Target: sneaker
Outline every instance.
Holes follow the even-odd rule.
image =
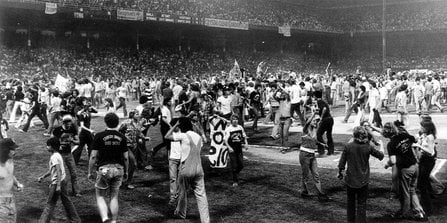
[[[135,189],[135,186],[131,184],[129,184],[125,187],[128,189],[132,189],[130,190]]]
[[[43,135],[47,137],[50,137],[52,135],[48,133],[44,133]]]
[[[416,221],[424,222],[429,220],[428,219],[426,215],[422,213],[419,213],[417,214],[412,218]]]
[[[152,169],[154,168],[150,165],[147,165],[147,166],[143,168],[148,171],[154,170]]]
[[[23,129],[19,128],[18,127],[18,131],[22,133],[26,133],[25,132]]]
[[[238,183],[234,183],[233,182],[232,187],[238,187]]]
[[[83,196],[79,193],[77,193],[72,196],[76,197],[81,197]]]

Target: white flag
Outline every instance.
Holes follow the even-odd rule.
[[[46,1],[45,14],[56,14],[57,12],[57,3],[53,3],[47,2]]]

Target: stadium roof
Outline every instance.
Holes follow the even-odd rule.
[[[367,6],[378,5],[382,5],[383,0],[280,0],[278,1],[286,2],[292,4],[301,5],[310,7],[321,8],[337,8],[356,7]],[[411,3],[432,2],[447,2],[447,1],[443,0],[385,0],[387,4],[406,4]]]

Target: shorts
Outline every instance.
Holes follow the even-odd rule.
[[[117,190],[121,186],[123,179],[124,172],[124,168],[121,165],[117,164],[108,164],[102,166],[98,168],[97,175],[97,177],[95,185],[96,188],[105,190],[111,188],[109,189]]]
[[[12,197],[0,197],[0,222],[5,223],[15,223],[16,221],[17,215],[15,203],[15,199]]]

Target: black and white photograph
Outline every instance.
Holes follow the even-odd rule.
[[[413,223],[420,222],[441,223],[447,221],[447,103],[447,0],[0,0],[0,223],[315,223]]]

